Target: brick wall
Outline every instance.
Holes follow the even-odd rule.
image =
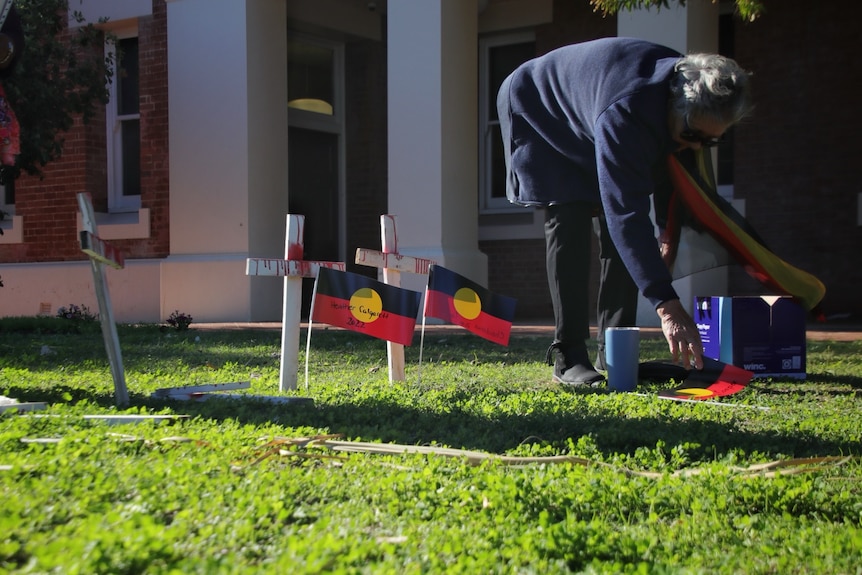
[[[152,17],[142,18],[139,23],[140,108],[141,118],[141,163],[142,207],[150,209],[151,237],[146,240],[125,241],[128,257],[166,257],[169,253],[169,161],[167,35],[166,3],[159,0],[153,0]]]
[[[488,256],[488,285],[490,290],[517,299],[516,318],[522,320],[554,317],[550,301],[545,264],[545,250],[543,238],[534,240],[480,241],[480,249]]]
[[[791,263],[816,275],[826,284],[827,293],[822,306],[827,314],[851,312],[858,317],[862,310],[857,291],[862,279],[859,254],[862,249],[862,232],[858,224],[858,196],[862,191],[862,169],[855,137],[862,131],[862,119],[856,109],[862,82],[862,63],[855,55],[859,42],[859,23],[862,19],[862,4],[854,0],[838,0],[821,5],[801,0],[786,0],[769,4],[763,17],[753,23],[738,23],[735,28],[737,60],[754,73],[754,89],[757,106],[753,117],[739,127],[735,161],[735,196],[746,200],[746,216],[774,252]]]
[[[78,119],[68,133],[62,135],[64,143],[61,157],[43,168],[43,178],[24,175],[16,181],[16,215],[23,216],[24,228],[23,243],[6,245],[0,252],[0,262],[10,263],[81,260],[86,258],[79,248],[77,232],[77,193],[91,193],[95,209],[101,212],[107,210],[107,163],[105,113],[104,106],[100,106],[92,121],[85,125]],[[139,20],[142,206],[151,210],[151,238],[135,240],[112,240],[112,244],[124,251],[127,259],[165,257],[169,252],[168,203],[168,145],[166,7],[164,2],[153,0],[153,15]]]

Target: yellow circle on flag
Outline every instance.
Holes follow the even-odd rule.
[[[705,398],[714,395],[714,392],[708,389],[704,388],[687,388],[683,389],[679,389],[675,390],[677,394],[689,396],[694,397],[698,397]]]
[[[362,288],[353,293],[350,299],[350,310],[352,315],[361,322],[370,323],[378,319],[382,312],[382,300],[379,294],[374,290],[370,288]]]
[[[464,287],[457,290],[454,296],[454,306],[456,311],[463,317],[470,320],[474,319],[479,316],[482,310],[481,300],[476,292],[469,288]]]

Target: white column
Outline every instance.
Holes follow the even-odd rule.
[[[274,318],[279,315],[280,295],[277,286],[269,289],[258,279],[245,276],[245,259],[249,256],[280,256],[287,199],[286,149],[287,145],[285,3],[260,0],[167,0],[169,117],[170,133],[170,218],[171,254],[161,266],[162,316],[176,309],[193,315],[196,321],[232,321],[256,319],[263,309]],[[262,253],[271,245],[272,254]]]
[[[287,33],[286,2],[269,0],[248,0],[246,25],[248,117],[248,135],[246,149],[248,170],[247,179],[249,224],[248,229],[248,254],[252,257],[278,257],[284,253],[285,225],[288,208],[288,182]],[[250,319],[257,322],[282,317],[282,286],[266,278],[251,278]]]
[[[618,15],[618,35],[642,38],[670,47],[682,53],[703,52],[718,52],[718,26],[719,6],[710,0],[689,0],[684,7],[672,3],[670,8],[628,11],[621,11]],[[728,285],[728,275],[726,267],[686,276],[673,283],[685,308],[691,313],[695,296],[718,295],[727,295]],[[641,296],[638,308],[638,324],[645,326],[657,326],[659,322],[652,305]],[[678,258],[689,256],[687,246],[681,244]]]
[[[689,0],[684,7],[672,2],[669,8],[655,9],[642,9],[631,11],[622,11],[618,13],[618,36],[637,37],[670,47],[682,53],[695,52],[716,52],[718,48],[718,27],[719,5],[711,0]]]
[[[477,34],[478,0],[400,0],[388,3],[388,159],[389,165],[388,212],[398,217],[399,253],[431,259],[487,286],[487,257],[478,250],[478,235]],[[424,286],[425,278],[403,277],[403,287],[420,290]]]

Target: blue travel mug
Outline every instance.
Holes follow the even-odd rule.
[[[618,327],[616,328],[607,328],[605,334],[605,362],[608,374],[608,388],[615,391],[633,391],[638,383],[639,349],[639,327]]]

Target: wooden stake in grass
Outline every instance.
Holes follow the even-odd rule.
[[[128,406],[129,398],[124,375],[123,362],[106,279],[104,274],[103,265],[108,265],[116,269],[122,269],[124,265],[123,254],[115,247],[100,239],[96,234],[95,216],[90,196],[81,192],[77,196],[82,218],[82,229],[80,236],[81,249],[89,255],[94,278],[94,285],[98,303],[101,326],[115,389],[115,398],[118,407]]]
[[[401,255],[397,250],[396,218],[393,214],[380,216],[382,251],[371,250],[362,248],[357,249],[355,259],[356,264],[374,267],[383,270],[383,283],[397,287],[401,286],[400,273],[405,272],[428,275],[430,266],[436,262],[432,260]],[[390,381],[401,381],[405,380],[404,365],[404,346],[398,342],[387,341],[387,352]]]
[[[311,261],[304,260],[304,215],[288,214],[286,225],[285,258],[279,259],[247,258],[246,275],[280,277],[284,277],[282,338],[280,366],[280,391],[294,390],[297,386],[298,352],[301,320],[302,277],[315,278],[320,267],[325,267],[345,271],[345,262]]]

